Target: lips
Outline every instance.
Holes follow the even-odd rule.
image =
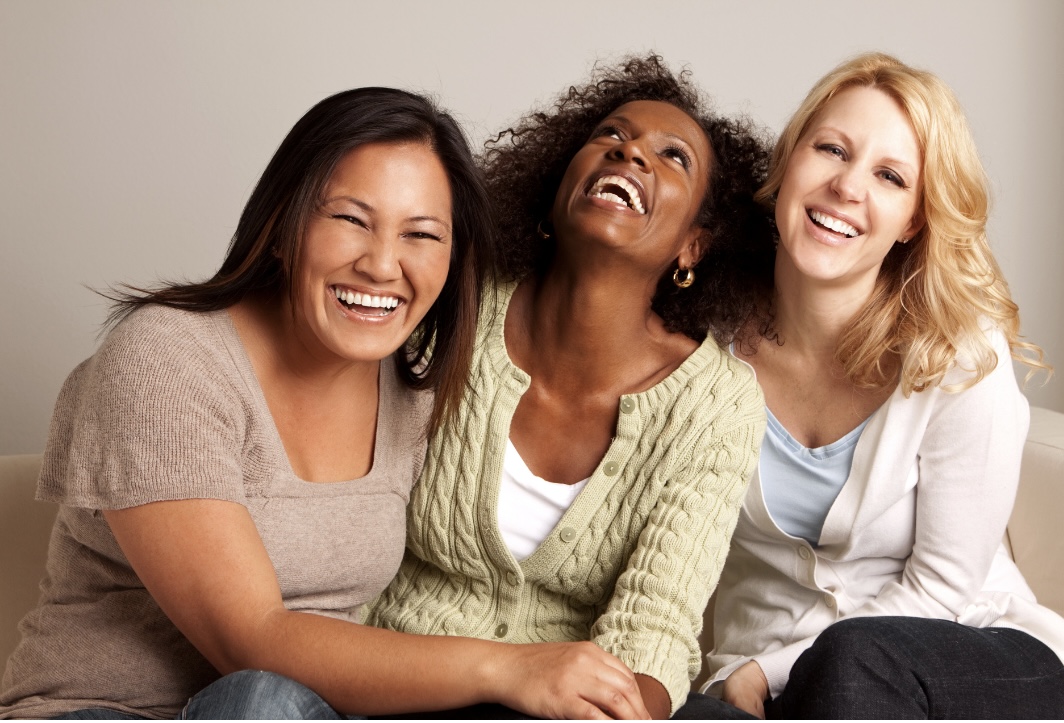
[[[586,193],[589,197],[598,198],[626,207],[642,215],[646,213],[645,191],[637,180],[626,174],[613,171],[605,171],[591,181]]]
[[[854,238],[862,233],[855,226],[837,217],[815,209],[807,209],[807,215],[815,224],[828,230],[842,235],[848,238]]]
[[[339,286],[332,286],[331,289],[336,298],[345,308],[365,315],[378,316],[387,316],[394,312],[403,301],[400,297],[378,293],[360,292],[352,289]]]

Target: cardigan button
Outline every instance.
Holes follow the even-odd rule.
[[[506,576],[507,582],[512,586],[516,586],[518,583],[518,578],[516,574],[512,571],[507,571]]]
[[[620,408],[621,412],[628,414],[634,411],[636,406],[634,401],[629,398],[623,398],[620,403]]]
[[[798,548],[798,552],[799,556],[804,560],[808,560],[811,554],[808,548],[803,546]]]
[[[504,623],[500,623],[495,630],[495,637],[502,638],[506,636],[508,632],[508,626]]]
[[[610,476],[614,476],[618,473],[619,469],[619,465],[615,462],[611,461],[606,463],[603,468],[605,475]]]
[[[572,527],[564,527],[560,532],[559,536],[562,542],[569,543],[575,539],[577,535],[576,530]]]

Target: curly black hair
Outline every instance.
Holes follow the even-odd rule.
[[[651,308],[663,319],[667,328],[701,342],[710,332],[721,345],[731,342],[747,322],[767,316],[763,300],[772,297],[770,285],[775,233],[770,215],[753,198],[766,177],[768,165],[768,140],[765,132],[748,120],[726,118],[710,113],[687,68],[674,75],[659,55],[652,54],[644,58],[629,57],[614,65],[597,65],[588,84],[571,87],[546,110],[532,112],[488,142],[481,159],[499,220],[499,259],[503,278],[514,281],[545,272],[553,257],[554,243],[537,235],[537,225],[549,216],[558,187],[570,162],[602,119],[624,103],[640,100],[664,101],[682,110],[699,123],[709,139],[714,155],[706,196],[695,221],[709,232],[709,247],[695,267],[695,284],[683,290],[674,285],[670,271],[659,282]]]

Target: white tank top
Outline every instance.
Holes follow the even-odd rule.
[[[521,561],[529,557],[548,536],[587,483],[586,479],[571,485],[550,482],[534,475],[521,458],[511,441],[507,438],[499,494],[498,521],[502,537],[516,560]]]

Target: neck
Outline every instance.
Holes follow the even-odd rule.
[[[659,317],[651,311],[651,301],[656,284],[617,269],[597,268],[593,271],[564,266],[556,263],[541,280],[531,281],[519,320],[521,336],[528,342],[523,357],[532,375],[566,381],[586,389],[607,386],[632,362],[633,350],[642,350],[666,332]]]
[[[339,357],[322,348],[306,327],[298,323],[287,296],[246,299],[233,309],[246,322],[242,325],[250,331],[244,344],[254,346],[259,364],[273,379],[282,378],[295,387],[323,392],[352,384],[376,384],[380,361],[353,361]]]
[[[775,291],[776,301],[775,326],[785,344],[801,354],[833,357],[839,338],[870,298],[874,287],[854,284],[839,285],[819,282],[802,275],[791,266],[781,265],[777,257],[775,276]]]

